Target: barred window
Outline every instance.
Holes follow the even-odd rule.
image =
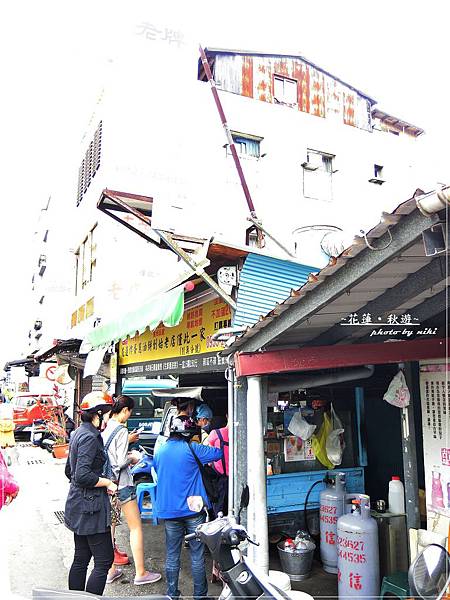
[[[100,121],[93,138],[89,145],[84,158],[79,168],[78,178],[77,201],[77,206],[79,205],[97,171],[100,167],[101,159],[102,129],[102,121]]]

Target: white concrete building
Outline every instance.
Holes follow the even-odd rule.
[[[66,213],[64,205],[58,205],[57,201],[50,197],[41,210],[37,223],[33,241],[33,268],[30,303],[30,327],[28,335],[29,345],[26,354],[34,354],[51,345],[54,338],[62,337],[65,333],[64,320],[67,304],[73,292],[72,278],[72,258],[69,247],[66,242],[68,222],[64,218]]]
[[[145,196],[153,200],[151,226],[192,236],[217,238],[239,245],[245,245],[249,212],[211,92],[200,65],[198,49],[168,28],[146,23],[136,26],[127,43],[127,53],[110,65],[108,78],[81,143],[78,190],[74,181],[73,198],[64,198],[70,227],[64,242],[74,253],[72,281],[75,291],[71,305],[64,308],[65,336],[82,338],[95,323],[102,322],[135,305],[164,285],[181,266],[169,251],[161,251],[100,213],[95,206],[104,188]],[[420,148],[421,129],[375,109],[373,100],[301,57],[209,49],[207,54],[220,90],[220,98],[237,147],[259,219],[303,264],[321,268],[329,259],[320,246],[326,232],[340,230],[344,233],[328,243],[339,249],[343,235],[347,240],[374,222],[383,210],[392,210],[400,200],[412,195],[425,176]],[[285,258],[281,250],[267,238],[266,251]]]

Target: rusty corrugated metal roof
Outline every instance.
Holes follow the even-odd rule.
[[[315,69],[327,75],[351,89],[368,100],[371,104],[375,104],[378,102],[366,93],[356,88],[310,60],[299,54],[291,53],[278,53],[263,51],[242,50],[234,49],[227,49],[207,46],[204,53],[215,54],[240,55],[254,56],[291,58],[303,61]]]

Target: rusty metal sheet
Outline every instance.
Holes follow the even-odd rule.
[[[214,70],[214,78],[219,88],[233,93],[240,94],[242,93],[242,69],[243,57],[238,55],[217,55]]]
[[[224,90],[270,103],[274,102],[274,74],[297,81],[297,104],[300,111],[324,118],[328,118],[356,127],[371,131],[371,106],[368,100],[347,85],[298,58],[290,57],[258,56],[233,54],[227,55],[217,54],[215,65],[215,77],[218,87]]]
[[[310,68],[310,102],[311,106],[310,113],[320,117],[325,117],[325,97],[324,74],[314,68]]]
[[[355,110],[356,100],[356,93],[349,89],[344,92],[343,98],[344,100],[344,123],[352,126],[356,126]]]
[[[298,81],[298,107],[300,111],[310,113],[310,77],[308,65],[298,60],[292,60],[292,77]]]
[[[248,97],[253,97],[253,58],[249,56],[244,56],[242,64],[242,95]]]
[[[255,57],[254,62],[253,75],[254,97],[261,101],[272,103],[273,99],[272,65],[271,60],[263,57]]]
[[[326,76],[325,80],[326,88],[326,117],[343,123],[343,85],[330,77]]]

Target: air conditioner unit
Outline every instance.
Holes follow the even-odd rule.
[[[318,170],[319,167],[318,166],[311,163],[305,162],[300,166],[302,166],[304,170],[310,171],[314,171]]]

